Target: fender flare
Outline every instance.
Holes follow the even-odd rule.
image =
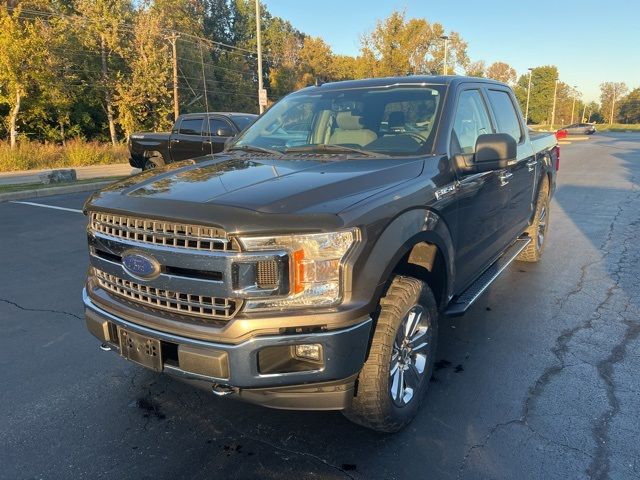
[[[421,242],[426,242],[434,244],[443,256],[447,277],[442,299],[438,299],[440,304],[449,300],[452,295],[455,276],[455,269],[454,244],[449,227],[439,214],[426,208],[407,210],[394,218],[379,235],[373,247],[363,261],[365,265],[360,265],[358,279],[360,285],[376,285],[372,301],[375,307],[384,293],[393,271],[404,256],[417,244]]]

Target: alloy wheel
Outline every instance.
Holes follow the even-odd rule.
[[[389,389],[392,400],[396,406],[402,407],[411,402],[417,392],[424,377],[429,353],[430,338],[431,334],[429,320],[429,316],[424,314],[424,308],[420,305],[414,305],[406,314],[395,337],[390,365]]]

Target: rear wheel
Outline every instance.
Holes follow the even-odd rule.
[[[161,155],[155,155],[146,159],[144,164],[143,166],[143,170],[148,170],[160,167],[165,165],[165,163]]]
[[[345,416],[354,422],[377,431],[388,432],[395,432],[407,425],[415,416],[426,392],[433,369],[437,339],[437,323],[438,315],[437,306],[432,292],[424,282],[410,277],[396,276],[380,303],[381,309],[368,358],[358,378],[357,393],[348,409],[344,411]]]
[[[520,254],[517,258],[517,260],[528,262],[539,262],[543,253],[549,225],[549,208],[550,204],[549,193],[549,183],[546,177],[542,181],[536,204],[536,209],[532,225],[526,230],[531,240],[529,244]]]

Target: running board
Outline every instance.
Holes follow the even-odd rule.
[[[461,294],[458,297],[454,298],[445,311],[445,315],[450,316],[459,316],[465,313],[470,307],[480,296],[496,279],[516,258],[529,244],[532,240],[528,237],[521,237],[513,244],[491,265]]]

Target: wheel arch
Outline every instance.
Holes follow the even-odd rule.
[[[402,213],[390,222],[380,235],[370,252],[359,281],[375,283],[376,287],[372,301],[374,309],[384,294],[394,274],[400,273],[405,275],[418,274],[433,290],[440,308],[444,307],[452,294],[455,272],[453,240],[448,226],[444,220],[437,212],[426,209],[415,209]]]

